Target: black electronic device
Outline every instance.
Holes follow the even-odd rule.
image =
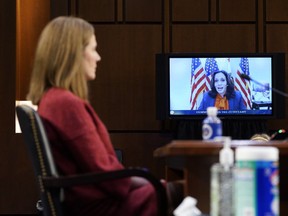
[[[207,115],[205,109],[199,109],[204,92],[211,90],[211,75],[218,70],[224,70],[229,74],[235,89],[240,92],[246,107],[245,109],[228,109],[218,110],[218,116],[221,118],[234,118],[238,119],[251,118],[261,119],[278,118],[283,118],[285,115],[285,97],[283,100],[284,89],[285,71],[285,53],[166,53],[164,54],[156,54],[156,101],[157,119],[163,120],[166,119],[193,119],[202,118]],[[279,94],[278,92],[283,92],[283,94]]]

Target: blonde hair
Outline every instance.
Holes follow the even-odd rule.
[[[60,17],[56,18],[49,22],[42,32],[37,45],[29,91],[27,96],[27,100],[31,100],[33,104],[38,104],[46,90],[52,87],[59,87],[70,91],[84,100],[88,100],[88,92],[87,81],[85,77],[82,64],[84,48],[88,45],[90,38],[94,35],[94,30],[93,26],[81,18],[60,16]]]

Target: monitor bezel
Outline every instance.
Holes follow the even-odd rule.
[[[157,119],[202,119],[207,115],[205,111],[203,114],[191,115],[170,115],[170,79],[169,62],[170,58],[213,58],[211,57],[219,58],[232,57],[236,58],[247,57],[259,57],[257,58],[266,57],[271,57],[272,61],[271,88],[275,88],[281,91],[284,91],[285,69],[285,53],[169,53],[163,54],[156,54],[156,85],[156,89]],[[285,118],[285,100],[279,95],[272,90],[272,113],[268,115],[266,114],[236,114],[238,115],[229,114],[225,115],[219,114],[220,119],[262,119]]]

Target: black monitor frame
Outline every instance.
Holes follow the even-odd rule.
[[[160,120],[171,119],[201,119],[206,116],[206,112],[196,115],[170,115],[170,89],[169,84],[170,80],[169,61],[170,58],[212,58],[210,57],[219,58],[238,58],[245,57],[249,58],[260,57],[271,57],[272,61],[272,73],[271,75],[272,79],[271,88],[277,89],[284,92],[285,83],[284,85],[285,77],[285,53],[168,53],[164,54],[162,53],[160,54],[156,54],[156,119]],[[222,115],[220,113],[219,117],[223,119],[276,119],[280,119],[285,117],[285,97],[276,93],[275,91],[272,91],[272,103],[271,107],[272,109],[272,113],[268,115],[237,114],[237,115],[232,114]]]

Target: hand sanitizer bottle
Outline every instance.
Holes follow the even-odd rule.
[[[231,137],[222,137],[222,140],[224,140],[224,147],[220,151],[219,157],[220,163],[214,164],[211,168],[210,203],[210,216],[234,216],[234,206],[233,195],[234,179],[233,175],[234,165],[234,160],[233,151],[230,146],[231,144]]]

